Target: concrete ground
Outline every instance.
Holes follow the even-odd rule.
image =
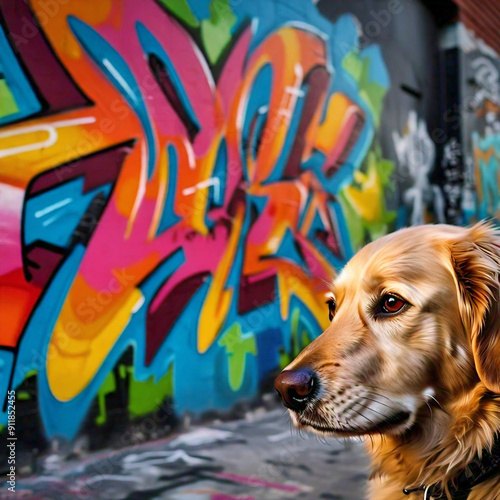
[[[301,499],[361,500],[368,475],[368,461],[361,444],[340,442],[332,439],[322,443],[317,437],[305,434],[301,436],[291,428],[289,417],[282,409],[249,412],[245,419],[206,426],[192,427],[188,432],[175,434],[164,439],[114,451],[106,450],[73,462],[61,462],[57,455],[49,455],[42,463],[39,475],[17,480],[15,495],[5,489],[0,489],[0,499],[13,498],[55,500],[92,499],[101,500],[147,500],[151,499],[190,500],[269,500]]]

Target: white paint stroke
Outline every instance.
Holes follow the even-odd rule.
[[[93,123],[96,121],[95,117],[85,117],[76,119],[59,121],[48,124],[44,124],[21,127],[11,130],[0,132],[0,139],[10,137],[16,137],[25,134],[42,131],[48,133],[48,138],[44,140],[20,146],[12,147],[13,148],[0,149],[0,158],[3,158],[38,149],[50,147],[56,143],[58,138],[57,129],[77,125]]]
[[[102,59],[103,64],[122,87],[133,101],[138,101],[133,91],[130,87],[126,81],[119,72],[107,58]]]
[[[145,299],[143,295],[141,295],[141,296],[134,305],[132,309],[132,313],[136,313],[142,306],[145,302]]]
[[[206,188],[214,185],[214,197],[216,202],[219,202],[220,194],[220,180],[216,177],[211,177],[192,186],[183,189],[182,194],[186,196],[189,195],[194,194],[197,190]]]
[[[169,443],[169,446],[173,447],[184,446],[194,446],[205,445],[220,441],[224,441],[233,438],[234,434],[232,432],[216,429],[202,428],[180,436],[176,438]]]
[[[154,465],[159,465],[181,461],[189,465],[198,465],[206,462],[206,460],[191,456],[183,450],[176,450],[171,452],[164,452],[163,456],[159,456],[155,458],[148,459],[146,455],[150,455],[147,453],[125,457],[122,467],[126,470],[148,467]],[[145,460],[142,459],[146,456]]]
[[[304,95],[304,91],[299,88],[298,88],[291,86],[287,86],[286,85],[285,90],[287,93],[295,95],[299,97],[303,97]]]
[[[141,482],[140,478],[113,474],[105,474],[86,478],[80,482],[86,485],[106,480],[110,481],[125,482]]]
[[[71,198],[66,198],[62,200],[41,210],[36,211],[34,215],[35,215],[35,218],[39,218],[70,203],[74,200]]]

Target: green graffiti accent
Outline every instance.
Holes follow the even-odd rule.
[[[173,395],[173,364],[171,364],[167,372],[163,377],[156,381],[154,375],[143,381],[135,380],[132,366],[127,368],[129,375],[129,412],[132,417],[138,417],[152,412],[162,404],[166,397]]]
[[[305,347],[306,346],[310,343],[312,339],[310,338],[309,333],[308,331],[304,330],[302,330],[301,335],[301,345]]]
[[[102,425],[106,422],[107,418],[106,403],[106,395],[115,391],[116,389],[116,382],[114,373],[112,371],[108,373],[106,378],[102,384],[97,394],[99,410],[99,414],[96,418],[95,421],[97,425]]]
[[[355,52],[351,51],[346,54],[342,62],[343,67],[358,83],[361,79],[361,77],[363,70],[363,62]]]
[[[378,83],[369,79],[371,59],[367,56],[362,58],[356,53],[351,51],[344,58],[342,62],[343,67],[355,80],[358,84],[359,90],[359,95],[371,109],[373,115],[375,127],[378,128],[380,124],[380,120],[383,106],[383,102],[387,89]]]
[[[291,360],[291,356],[288,354],[284,348],[280,348],[279,359],[279,366],[280,370],[282,370],[289,364]]]
[[[224,50],[228,45],[232,38],[231,30],[235,25],[237,19],[232,10],[230,4],[230,0],[212,0],[209,5],[210,17],[200,22],[193,12],[187,0],[159,0],[160,4],[168,11],[178,19],[191,28],[200,29],[201,40],[208,60],[212,65],[216,63]]]
[[[294,308],[291,314],[291,339],[290,354],[284,348],[280,350],[279,359],[279,365],[281,369],[287,366],[313,339],[309,331],[305,329],[301,329],[300,316],[300,308]]]
[[[229,384],[232,390],[236,392],[241,388],[243,381],[245,369],[245,359],[247,354],[257,355],[257,350],[255,338],[253,333],[242,334],[241,328],[239,324],[235,323],[223,334],[218,342],[219,346],[224,347],[228,356],[229,376]]]
[[[6,79],[0,79],[0,118],[11,115],[19,111],[17,104],[5,80]]]
[[[201,37],[208,58],[211,64],[215,64],[223,51],[229,43],[232,37],[231,30],[235,24],[236,18],[231,8],[229,0],[212,0],[209,6],[211,16],[210,19],[206,19],[201,22]]]
[[[178,19],[182,21],[188,26],[192,28],[198,28],[200,24],[198,20],[192,11],[187,1],[188,0],[160,0],[160,4],[171,13]]]
[[[17,389],[16,392],[16,399],[19,400],[30,400],[32,396],[30,392],[25,390]],[[25,376],[22,383],[19,385],[21,385],[28,379],[37,375],[37,371],[33,369],[33,370],[28,371]]]
[[[299,326],[300,312],[298,308],[295,308],[292,313],[291,317],[292,337],[292,349],[293,357],[295,357],[301,352],[301,347],[299,343],[298,330]]]
[[[2,432],[6,429],[6,425],[0,425],[0,433],[4,433]]]
[[[395,229],[396,212],[386,209],[386,190],[394,191],[394,186],[391,176],[394,170],[394,163],[390,160],[383,158],[380,147],[376,145],[368,153],[360,170],[354,172],[354,178],[351,184],[345,187],[338,196],[347,225],[353,250],[357,251],[368,242],[378,238],[390,232]]]

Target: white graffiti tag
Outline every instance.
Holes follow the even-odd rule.
[[[406,129],[401,137],[397,132],[393,132],[393,139],[400,168],[407,172],[411,185],[404,193],[403,200],[410,213],[410,225],[416,225],[423,224],[425,209],[428,205],[433,205],[435,216],[439,222],[445,222],[444,210],[445,202],[439,186],[431,184],[428,177],[435,163],[435,146],[428,134],[426,124],[423,119],[418,120],[416,111],[410,111]]]

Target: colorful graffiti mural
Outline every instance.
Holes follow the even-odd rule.
[[[0,59],[0,205],[2,209],[0,279],[0,396],[35,377],[37,405],[46,437],[75,438],[91,403],[99,399],[98,425],[106,416],[106,396],[117,386],[115,367],[128,349],[134,351],[130,366],[120,365],[120,374],[128,373],[130,416],[146,413],[165,397],[173,398],[176,413],[229,407],[241,399],[255,396],[263,379],[322,330],[326,320],[323,295],[334,268],[341,266],[362,243],[393,228],[394,215],[383,204],[393,166],[373,143],[389,81],[379,47],[371,45],[359,50],[356,19],[346,14],[333,23],[321,17],[312,2],[294,1],[273,4],[272,15],[266,14],[267,2],[175,1],[113,2],[109,0],[55,2],[49,12],[45,1],[1,2]]]
[[[499,191],[500,173],[500,134],[485,132],[485,136],[481,136],[478,132],[473,132],[472,138],[474,157],[474,170],[476,175],[477,209],[477,217],[480,219],[488,217],[493,217],[500,218],[500,195]]]
[[[500,219],[500,66],[496,52],[462,26],[460,30],[460,39],[464,52],[463,57],[465,70],[467,74],[466,97],[467,106],[466,113],[466,152],[469,165],[467,175],[466,191],[470,200],[464,208],[464,216],[468,222],[489,217]]]

